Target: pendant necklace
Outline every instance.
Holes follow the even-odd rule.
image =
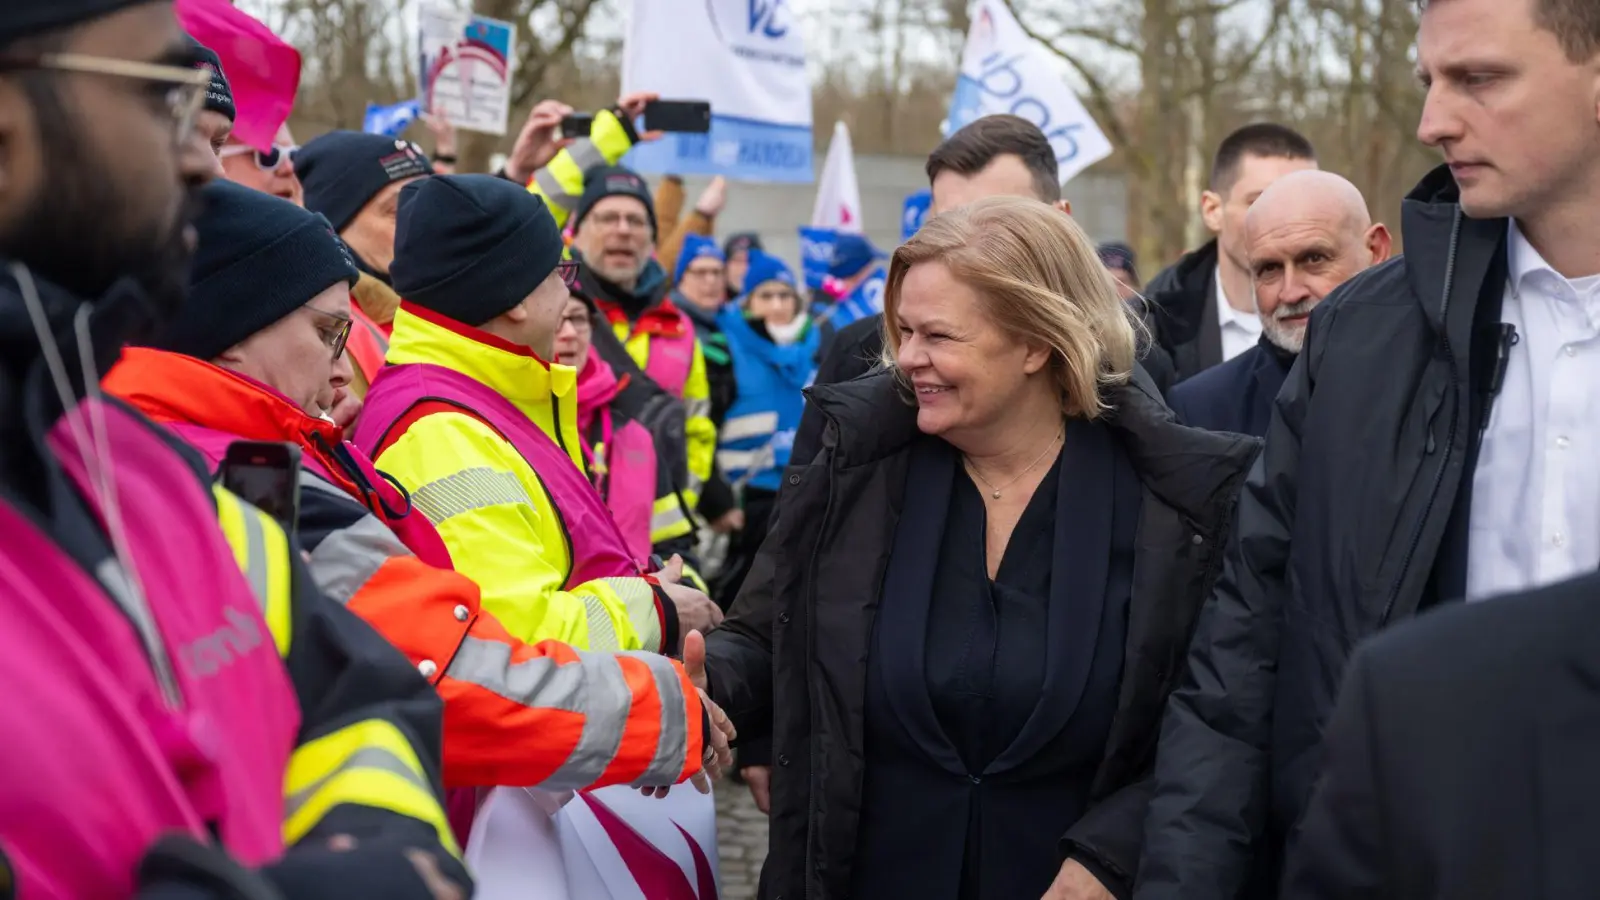
[[[970,458],[963,454],[967,466],[972,473],[990,489],[992,498],[997,500],[1001,498],[1003,490],[1012,486],[1034,469],[1056,445],[1064,436],[1064,429],[1052,440],[1033,462],[1015,477],[1005,484],[997,487],[982,474]]]

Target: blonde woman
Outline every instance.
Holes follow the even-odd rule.
[[[1138,864],[1160,715],[1180,669],[1190,628],[1220,568],[1232,501],[1257,448],[1253,439],[1179,427],[1135,361],[1135,327],[1088,238],[1068,216],[1036,200],[996,197],[937,216],[893,256],[884,305],[889,371],[812,390],[811,401],[828,421],[823,452],[787,469],[774,527],[727,621],[708,638],[709,688],[749,739],[773,728],[772,828],[764,897],[946,900],[1128,897]]]

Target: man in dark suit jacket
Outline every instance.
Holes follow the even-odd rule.
[[[1257,344],[1234,358],[1173,386],[1166,399],[1182,423],[1197,427],[1264,437],[1271,419],[1273,402],[1305,340],[1305,327],[1312,309],[1330,292],[1361,271],[1388,258],[1393,241],[1385,225],[1372,223],[1362,194],[1352,183],[1333,173],[1312,169],[1285,174],[1263,192],[1245,217],[1243,232],[1262,335]]]
[[[1282,900],[1504,900],[1590,900],[1600,895],[1600,601],[1600,575],[1592,575],[1529,592],[1441,610],[1377,636],[1355,654],[1325,736],[1326,767],[1290,849]]]

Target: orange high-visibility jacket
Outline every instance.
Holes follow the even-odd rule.
[[[705,723],[701,704],[679,663],[649,652],[583,652],[556,641],[527,642],[509,632],[481,605],[478,586],[461,574],[434,564],[449,557],[423,516],[403,516],[404,496],[382,481],[333,424],[306,414],[277,392],[248,378],[191,357],[145,349],[131,349],[105,379],[104,388],[181,435],[217,465],[233,440],[286,441],[300,445],[305,461],[300,487],[299,541],[310,552],[312,572],[325,592],[349,605],[413,661],[445,699],[444,779],[447,786],[538,786],[553,790],[598,787],[612,784],[661,785],[677,783],[700,771]]]

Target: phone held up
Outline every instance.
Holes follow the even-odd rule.
[[[643,112],[643,130],[677,133],[708,133],[711,126],[711,104],[707,101],[677,100],[658,100],[647,103]],[[590,113],[574,113],[564,116],[559,126],[561,139],[571,139],[589,136],[594,122],[594,115]]]
[[[296,533],[299,513],[298,477],[301,465],[301,449],[294,444],[277,442],[237,441],[229,445],[219,472],[219,481],[225,489],[271,516],[292,536]]]

